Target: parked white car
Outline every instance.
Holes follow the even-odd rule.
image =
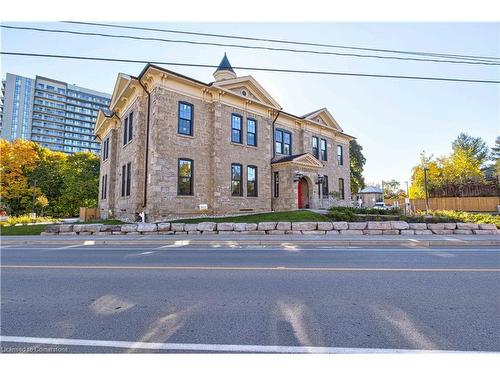
[[[392,207],[385,205],[385,203],[383,202],[376,202],[373,207],[375,209],[384,210],[388,210]]]

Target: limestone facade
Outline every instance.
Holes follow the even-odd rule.
[[[296,116],[284,112],[279,105],[251,76],[236,77],[227,60],[216,72],[217,81],[207,84],[159,67],[148,64],[138,77],[119,74],[115,87],[109,111],[100,111],[95,132],[101,142],[108,142],[107,156],[101,163],[99,207],[102,218],[116,218],[129,221],[137,221],[139,213],[144,213],[148,222],[177,217],[252,212],[278,211],[309,207],[314,208],[350,204],[349,142],[353,137],[346,135],[327,110],[323,109],[304,116]],[[179,158],[192,161],[191,178],[192,190],[190,195],[179,194]],[[180,131],[180,103],[191,105],[190,132],[182,135]],[[232,164],[241,165],[241,195],[232,194]],[[326,143],[326,157],[313,157],[312,142],[314,136]],[[277,131],[288,132],[291,138],[288,152],[283,151],[283,144],[277,145]],[[241,142],[234,141],[232,123],[234,114],[240,118]],[[256,172],[256,194],[252,195],[248,182],[249,167]],[[251,143],[248,120],[255,124],[255,145]],[[343,164],[339,165],[337,157],[337,145],[343,149]],[[318,180],[324,180],[327,175],[329,189],[319,187]],[[339,179],[343,179],[344,187],[343,198],[339,192]],[[276,191],[276,172],[279,177],[279,195]],[[132,130],[126,125],[133,114]],[[131,131],[132,135],[129,141],[125,133]],[[130,162],[130,176],[127,175],[127,166]],[[297,196],[301,190],[302,200]]]

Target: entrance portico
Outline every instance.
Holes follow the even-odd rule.
[[[272,208],[277,211],[298,209],[305,208],[317,208],[318,199],[314,199],[319,195],[319,185],[315,183],[316,181],[319,169],[323,167],[322,163],[309,153],[288,156],[272,162],[273,185],[274,187],[272,203]],[[278,178],[278,186],[276,183],[276,178]]]

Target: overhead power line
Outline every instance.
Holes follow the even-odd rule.
[[[347,76],[381,78],[405,79],[416,80],[443,81],[474,83],[480,83],[499,84],[500,81],[456,78],[438,77],[413,76],[358,73],[322,71],[291,69],[268,68],[260,67],[237,66],[233,66],[233,69],[256,71],[260,71],[286,73],[311,74],[320,75]],[[95,61],[117,62],[124,63],[136,63],[175,66],[209,68],[217,68],[219,65],[203,64],[183,63],[160,61],[155,61],[128,59],[109,58],[101,57],[79,56],[29,53],[21,52],[0,51],[1,55],[36,57]]]
[[[149,27],[132,26],[112,24],[92,22],[72,21],[61,21],[64,23],[115,28],[149,31],[191,35],[244,40],[264,42],[301,45],[321,47],[356,50],[402,54],[439,57],[472,60],[488,62],[489,61],[500,61],[500,57],[494,57],[443,53],[397,50],[374,48],[351,46],[331,44],[298,41],[251,37],[222,34],[196,32],[168,29],[153,28]]]
[[[172,43],[177,43],[197,45],[207,45],[221,47],[227,47],[249,49],[269,50],[274,51],[298,53],[304,53],[326,55],[331,55],[349,57],[387,59],[425,62],[446,63],[481,65],[491,65],[500,66],[500,62],[460,61],[405,57],[387,56],[346,53],[324,51],[306,50],[260,46],[252,46],[237,44],[228,44],[212,42],[205,42],[186,40],[179,40],[129,35],[117,34],[110,34],[95,32],[86,32],[70,30],[51,29],[32,27],[28,27],[0,25],[1,28],[41,32],[71,34],[83,36],[91,36],[126,39]]]

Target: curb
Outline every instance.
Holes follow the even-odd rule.
[[[2,239],[2,245],[85,245],[85,242],[92,241],[91,245],[177,245],[181,247],[188,245],[225,246],[231,245],[236,246],[284,246],[288,245],[321,246],[362,247],[394,247],[417,248],[444,247],[470,248],[473,247],[489,247],[500,248],[500,237],[498,240],[494,239],[472,240],[453,238],[419,239],[410,238],[404,239],[309,239],[235,239],[204,239],[184,237],[183,238],[167,239],[107,239],[101,238],[69,239],[61,239],[57,240],[47,239],[17,239],[10,240]],[[189,240],[188,244],[181,243]]]

